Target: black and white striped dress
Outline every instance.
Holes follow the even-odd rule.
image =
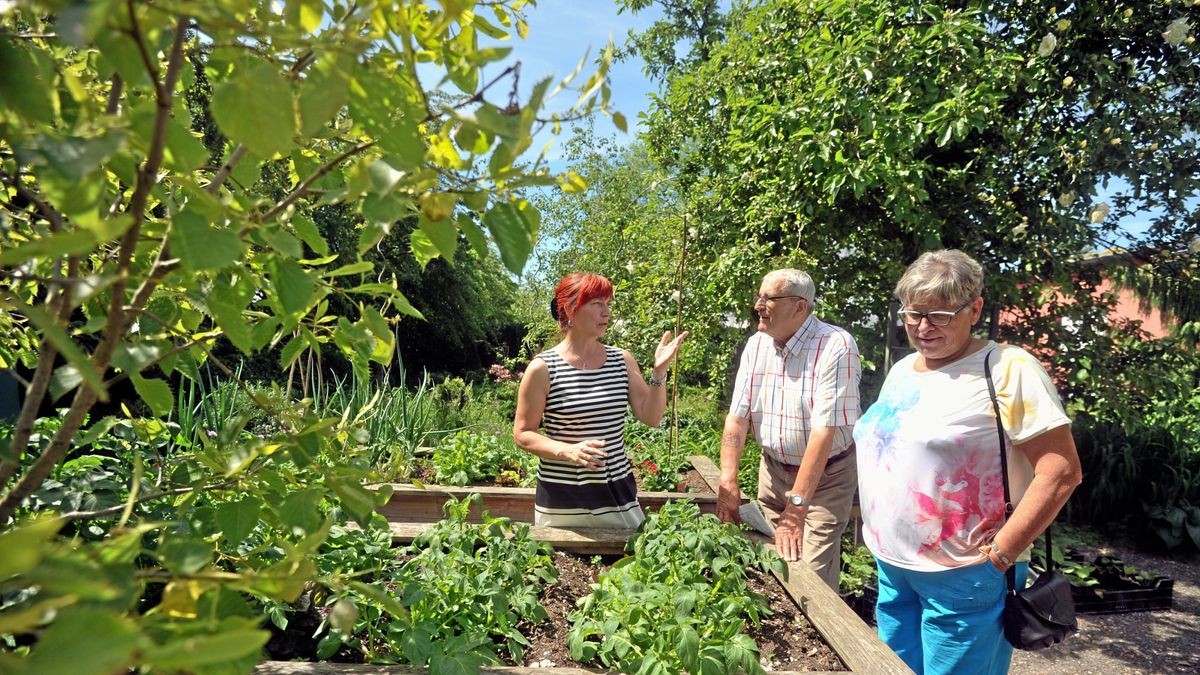
[[[621,350],[605,345],[605,361],[600,369],[586,370],[573,367],[553,350],[538,355],[548,366],[550,384],[542,424],[548,438],[568,443],[597,438],[605,440],[606,464],[602,470],[587,469],[568,462],[541,458],[535,498],[535,524],[540,526],[636,528],[645,518],[637,498],[637,488],[630,461],[624,449],[624,425],[629,389],[628,373]]]

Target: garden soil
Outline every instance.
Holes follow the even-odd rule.
[[[1174,579],[1173,609],[1130,613],[1079,616],[1079,632],[1061,644],[1038,652],[1015,652],[1010,673],[1017,675],[1102,675],[1180,673],[1200,673],[1200,558],[1193,556],[1185,559],[1156,556],[1124,547],[1114,546],[1090,550],[1094,553],[1113,555],[1144,571]]]
[[[790,598],[773,578],[754,573],[750,575],[750,589],[767,597],[774,614],[764,619],[759,627],[747,629],[747,633],[758,644],[764,669],[780,671],[845,671],[845,666],[796,608]],[[577,667],[581,665],[571,661],[565,634],[572,623],[566,617],[576,609],[576,600],[588,594],[601,568],[580,557],[556,551],[554,561],[559,577],[558,583],[547,588],[541,600],[550,618],[534,627],[522,626],[521,630],[531,642],[522,665],[529,667]]]

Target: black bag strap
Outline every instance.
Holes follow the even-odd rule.
[[[990,399],[994,410],[997,428],[1005,505],[1004,511],[1006,521],[1014,509],[1011,499],[1006,448],[1006,437],[1001,420],[1001,413],[999,407],[990,367],[990,357],[995,350],[995,347],[984,356],[984,372]],[[1054,566],[1051,544],[1051,528],[1049,525],[1045,531],[1046,551],[1045,555],[1047,572],[1051,571]],[[1009,591],[1015,591],[1015,564],[1008,568],[1006,575]]]

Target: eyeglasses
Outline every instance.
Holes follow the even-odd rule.
[[[908,325],[915,326],[919,325],[923,319],[927,320],[931,325],[940,327],[948,325],[956,315],[971,304],[972,300],[967,301],[957,309],[953,311],[942,311],[920,312],[912,310],[901,310],[899,313],[904,323]]]
[[[753,298],[753,305],[758,305],[760,302],[764,304],[777,301],[777,300],[791,298],[803,298],[803,296],[789,295],[770,296],[762,295],[755,295]]]

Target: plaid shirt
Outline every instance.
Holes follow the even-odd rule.
[[[809,434],[813,426],[834,427],[836,431],[830,455],[831,459],[845,453],[853,442],[852,429],[859,416],[859,386],[861,365],[856,343],[847,331],[810,316],[782,350],[777,348],[771,337],[761,331],[750,338],[742,354],[729,412],[750,421],[755,438],[766,454],[787,464],[799,465],[807,445]]]

